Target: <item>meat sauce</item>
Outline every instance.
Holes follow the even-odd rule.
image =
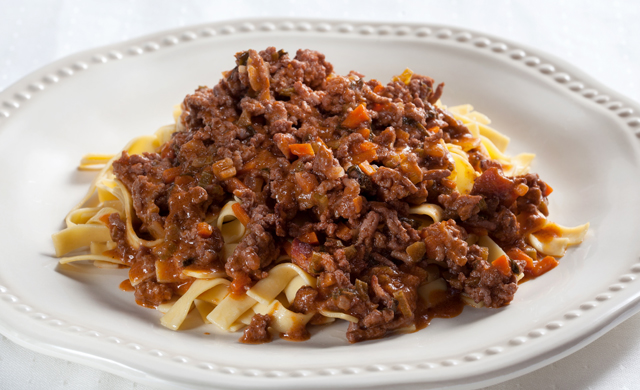
[[[281,253],[289,253],[292,262],[317,278],[317,287],[302,287],[289,308],[302,314],[328,310],[353,315],[359,322],[348,325],[347,340],[354,342],[378,338],[414,326],[422,329],[434,318],[450,318],[462,312],[462,294],[491,308],[508,305],[517,289],[517,276],[527,267],[526,259],[513,259],[505,274],[487,261],[487,250],[466,241],[470,234],[487,235],[503,247],[529,251],[524,235],[543,226],[549,188],[535,173],[507,178],[499,162],[490,160],[473,142],[471,132],[450,113],[436,105],[445,87],[428,77],[406,72],[386,85],[353,71],[344,76],[337,75],[322,53],[301,49],[293,56],[271,47],[263,51],[248,50],[236,54],[236,64],[213,88],[201,87],[184,99],[180,130],[156,153],[123,156],[113,163],[114,174],[131,191],[137,234],[150,240],[164,238],[163,244],[153,248],[130,248],[125,237],[125,225],[116,213],[106,221],[117,247],[112,253],[130,267],[130,284],[122,283],[122,289],[134,289],[138,304],[153,307],[184,291],[193,280],[183,275],[184,270],[224,271],[232,282],[231,293],[241,295],[267,275]],[[246,228],[246,233],[229,258],[222,257],[223,237],[213,222],[223,206],[235,196],[239,201],[233,211]],[[443,142],[464,147],[478,176],[470,194],[461,195],[451,177],[455,166]],[[445,280],[448,290],[438,306],[427,308],[417,289],[429,279],[430,272]],[[257,344],[270,340],[269,317],[256,315],[240,341]],[[443,207],[445,220],[431,224],[409,214],[409,208],[427,202]],[[303,324],[280,337],[300,342],[310,336]]]
[[[437,292],[443,295],[438,299],[439,303],[435,306],[430,308],[426,307],[423,301],[419,301],[421,302],[416,312],[416,329],[418,330],[426,328],[434,318],[453,318],[461,314],[464,307],[464,303],[461,298],[460,294],[450,291],[445,292]]]

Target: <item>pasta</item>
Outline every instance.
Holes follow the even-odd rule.
[[[490,126],[490,119],[467,104],[447,108],[439,102],[443,85],[434,86],[432,79],[406,70],[386,86],[354,72],[339,77],[321,53],[301,49],[293,60],[284,52],[271,48],[259,53],[252,50],[236,54],[236,66],[212,89],[201,87],[174,110],[175,124],[162,127],[155,134],[134,139],[117,155],[86,155],[78,169],[99,171],[87,194],[66,216],[66,228],[51,237],[60,263],[91,262],[101,268],[129,268],[129,275],[122,288],[134,290],[138,304],[162,311],[161,325],[178,331],[190,311],[196,310],[204,324],[229,332],[245,329],[241,342],[256,343],[270,341],[272,332],[295,342],[309,338],[307,327],[342,320],[349,322],[348,341],[356,342],[426,327],[432,318],[456,316],[465,304],[476,307],[499,307],[510,303],[519,281],[540,276],[556,266],[568,247],[583,242],[590,224],[567,228],[547,220],[547,197],[553,189],[529,171],[535,155],[526,153],[511,158],[505,153],[510,139]]]

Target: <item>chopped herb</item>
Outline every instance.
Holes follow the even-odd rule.
[[[249,58],[249,52],[247,51],[239,53],[236,54],[236,61],[237,65],[241,66],[246,65],[247,61]]]

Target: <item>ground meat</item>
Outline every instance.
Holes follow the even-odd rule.
[[[493,235],[498,241],[506,246],[510,246],[509,244],[513,245],[520,238],[519,234],[519,225],[515,216],[508,208],[502,208],[496,217],[497,228]]]
[[[370,269],[367,275],[363,279],[369,283],[369,301],[377,305],[375,309],[371,309],[363,316],[359,322],[350,324],[347,333],[347,337],[350,342],[356,342],[369,339],[382,337],[392,331],[410,325],[414,320],[418,297],[417,288],[420,282],[420,277],[401,271],[394,265],[392,266],[377,266]]]
[[[370,211],[366,216],[362,222],[358,236],[357,240],[356,245],[362,245],[366,248],[370,248],[372,242],[373,236],[378,226],[380,219],[380,215],[373,211]]]
[[[134,293],[137,304],[147,307],[155,307],[160,304],[171,299],[174,292],[170,286],[150,280],[147,280],[133,287],[136,289]]]
[[[310,313],[315,311],[316,307],[315,302],[317,298],[318,294],[317,290],[309,286],[302,286],[297,292],[295,298],[291,304],[289,309],[295,312],[305,314]]]
[[[245,329],[243,335],[239,340],[241,343],[250,344],[260,344],[272,341],[271,340],[271,335],[268,330],[271,323],[271,318],[269,315],[255,314],[252,318],[250,325]]]
[[[318,151],[314,159],[313,166],[313,172],[326,179],[331,180],[338,179],[344,175],[344,171],[335,157],[334,159],[332,152],[325,146],[321,144],[318,147]]]
[[[329,209],[332,214],[349,220],[357,217],[361,210],[362,205],[358,207],[356,199],[360,197],[360,187],[357,181],[343,176],[342,181],[344,185],[343,193],[332,193],[329,197]]]
[[[464,292],[468,294],[474,301],[483,303],[487,307],[495,308],[503,306],[511,301],[517,289],[515,277],[512,273],[506,276],[497,269],[493,267],[485,260],[477,260],[471,264],[473,269],[468,278],[465,278],[464,287]]]
[[[406,228],[399,219],[397,211],[390,208],[385,203],[375,202],[371,202],[371,209],[380,214],[385,223],[388,232],[387,237],[389,237],[387,244],[388,249],[394,250],[405,249],[411,238]]]
[[[322,97],[321,108],[325,111],[331,114],[340,114],[346,105],[353,105],[356,100],[356,93],[350,87],[350,80],[343,78],[333,78],[326,83],[324,98]]]
[[[492,308],[510,303],[516,288],[514,274],[504,275],[487,262],[487,249],[466,242],[475,236],[488,235],[503,246],[524,248],[523,236],[546,222],[548,186],[534,174],[507,178],[500,164],[490,159],[466,126],[436,104],[444,89],[428,77],[415,74],[406,80],[396,79],[385,86],[354,71],[344,76],[337,75],[323,54],[310,50],[298,50],[295,57],[271,47],[263,51],[249,50],[235,54],[236,64],[213,88],[200,87],[184,99],[178,132],[156,152],[130,156],[126,152],[112,164],[115,175],[131,193],[135,213],[134,230],[141,239],[162,241],[155,247],[134,249],[128,244],[126,226],[116,212],[109,217],[107,224],[116,247],[112,252],[131,268],[129,276],[141,305],[155,306],[173,297],[179,286],[190,283],[183,270],[226,271],[234,293],[241,294],[269,274],[279,256],[289,253],[293,263],[317,278],[317,287],[301,287],[289,308],[295,312],[309,314],[324,310],[341,312],[355,317],[358,322],[350,324],[347,337],[351,343],[380,337],[415,323],[420,304],[417,289],[434,271],[447,281],[453,294],[464,293]],[[225,204],[235,199],[240,202],[232,208],[247,230],[231,254],[224,252],[223,237],[215,222]],[[445,143],[462,145],[479,175],[469,195],[456,191],[455,166]],[[255,315],[241,342],[256,343],[269,341],[270,316]],[[427,202],[443,207],[445,220],[429,224],[411,213],[411,207]],[[303,325],[282,337],[300,340],[309,336]]]
[[[325,56],[317,51],[307,50],[301,50],[303,49],[297,51],[295,59],[304,64],[304,80],[305,84],[314,89],[321,86],[329,74],[331,74],[333,70],[333,66],[329,63],[325,61]]]
[[[372,180],[378,187],[378,195],[385,201],[390,201],[404,198],[416,192],[417,190],[416,186],[405,176],[403,174],[396,170],[385,167],[381,167],[371,176]]]
[[[262,269],[265,268],[275,260],[279,254],[279,250],[277,249],[273,238],[260,224],[255,223],[247,225],[247,233],[227,261],[225,266],[227,274],[234,279],[239,275],[244,274],[256,279],[261,279],[267,275]]]
[[[113,162],[113,167],[114,173],[126,186],[132,188],[139,176],[145,176],[151,179],[159,180],[162,176],[163,171],[171,166],[157,154],[146,153],[142,155],[135,155],[129,156],[127,152],[123,152],[120,158]]]
[[[508,207],[518,198],[514,191],[517,184],[513,179],[505,177],[498,168],[492,167],[483,172],[476,180],[473,187],[472,195],[480,195],[486,198],[498,200],[501,205]]]
[[[439,202],[445,207],[446,219],[454,218],[458,215],[462,221],[467,220],[480,211],[480,204],[482,200],[482,196],[460,195],[457,191],[449,195],[441,194],[438,198]]]
[[[452,269],[456,269],[461,266],[465,265],[467,261],[468,244],[464,241],[466,238],[466,233],[464,229],[456,225],[455,220],[448,220],[433,224],[421,231],[426,247],[426,256],[431,259],[441,262],[446,261],[448,267]]]

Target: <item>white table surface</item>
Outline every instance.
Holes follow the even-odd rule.
[[[133,38],[160,30],[213,21],[251,17],[306,17],[380,21],[395,21],[440,23],[469,28],[501,36],[538,48],[567,60],[616,90],[640,102],[640,2],[632,0],[624,1],[579,0],[493,1],[393,1],[389,0],[287,1],[182,1],[154,0],[136,1],[114,0],[99,2],[76,0],[55,0],[27,1],[0,0],[0,91],[45,64],[78,51]],[[555,363],[524,376],[487,388],[492,389],[640,389],[640,314],[632,317],[585,348]],[[151,389],[146,386],[92,368],[36,353],[17,345],[0,335],[0,389]]]

